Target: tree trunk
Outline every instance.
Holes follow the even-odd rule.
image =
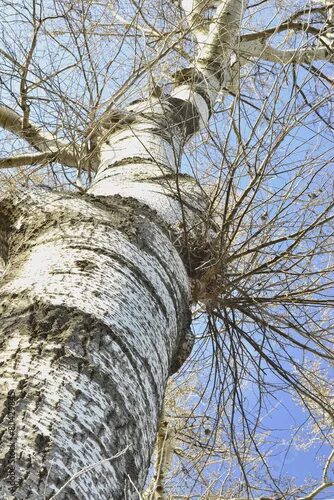
[[[10,245],[8,261],[1,288],[1,353],[2,399],[1,422],[2,498],[10,498],[10,492],[17,498],[50,498],[73,474],[104,459],[110,459],[69,483],[58,498],[100,499],[136,497],[132,484],[142,489],[156,433],[167,378],[177,355],[177,347],[189,324],[187,275],[183,264],[169,237],[167,229],[151,210],[133,199],[58,194],[50,191],[38,190],[21,196],[16,200],[2,200],[2,226],[8,228]],[[8,431],[12,415],[11,406],[15,406],[15,436]],[[10,472],[15,464],[15,479]],[[110,458],[121,452],[118,458]]]
[[[162,103],[157,98],[133,104],[125,111],[132,124],[109,124],[102,150],[100,168],[87,195],[57,193],[49,190],[37,190],[1,202],[1,253],[7,264],[1,283],[1,368],[4,388],[1,417],[3,432],[0,438],[2,467],[2,496],[20,498],[51,498],[75,473],[83,472],[65,486],[57,498],[103,499],[136,498],[143,487],[156,434],[167,378],[181,364],[189,349],[189,292],[187,272],[192,268],[182,242],[200,230],[205,198],[193,178],[178,173],[179,159],[184,142],[198,127],[203,116],[208,119],[208,105],[204,97],[185,84]],[[10,432],[15,407],[15,433]],[[82,470],[101,461],[106,460],[90,470]],[[185,266],[176,248],[186,257]]]

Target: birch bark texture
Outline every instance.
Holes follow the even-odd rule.
[[[2,498],[51,498],[70,477],[84,468],[123,452],[120,456],[82,475],[66,487],[63,498],[131,498],[132,482],[139,489],[143,486],[153,444],[167,377],[176,352],[176,347],[189,323],[188,304],[188,284],[185,268],[164,227],[156,222],[156,215],[135,201],[119,198],[87,198],[41,191],[24,194],[18,200],[3,200],[2,213],[10,227],[10,247],[5,274],[1,284],[1,353],[2,381],[7,393],[2,399],[2,419],[6,418],[11,390],[15,395],[15,483],[9,484],[5,475],[9,465],[10,437],[8,433],[1,436],[2,472]]]

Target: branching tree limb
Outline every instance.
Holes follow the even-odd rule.
[[[24,123],[24,119],[19,114],[5,106],[0,106],[0,127],[27,141],[29,145],[41,152],[44,156],[40,155],[30,158],[34,161],[40,162],[45,160],[48,156],[51,157],[56,154],[60,162],[72,167],[77,165],[74,149],[72,145],[56,138],[57,137],[49,132],[45,131],[38,125],[30,123]],[[9,166],[18,166],[30,163],[19,163],[23,161],[24,155],[18,158],[9,160]],[[3,161],[2,165],[5,165],[5,158]],[[16,160],[17,165],[14,164]]]

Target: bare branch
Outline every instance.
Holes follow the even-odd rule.
[[[43,130],[40,126],[30,123],[28,126],[24,127],[23,119],[14,111],[5,106],[0,106],[0,126],[6,130],[25,140],[33,147],[39,151],[48,155],[52,155],[56,154],[59,162],[72,167],[76,167],[77,164],[74,149],[72,145],[56,138],[53,134]]]
[[[334,486],[334,482],[330,482],[328,483],[323,483],[318,487],[312,491],[309,495],[302,497],[301,497],[297,500],[312,500],[320,493],[326,489]]]
[[[5,158],[0,158],[0,169],[19,167],[29,165],[44,164],[51,161],[56,161],[58,155],[61,155],[61,152],[57,153],[47,152],[42,152],[40,153],[35,153],[19,155],[9,157]]]
[[[263,39],[249,40],[242,39],[239,46],[240,55],[246,59],[245,62],[251,58],[256,58],[282,64],[295,63],[309,63],[315,61],[333,61],[334,59],[333,52],[331,51],[320,42],[317,47],[309,47],[297,49],[290,49],[284,50],[276,48],[266,44],[264,37]]]
[[[320,30],[309,25],[309,23],[299,22],[294,22],[288,21],[276,26],[262,31],[246,34],[240,37],[241,42],[248,42],[256,40],[263,40],[267,39],[273,35],[286,31],[290,30],[307,32],[318,36],[321,32]]]

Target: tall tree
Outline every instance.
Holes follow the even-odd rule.
[[[332,4],[260,2],[253,4],[238,0],[147,3],[107,1],[33,2],[28,4],[1,2],[5,18],[3,32],[0,121],[5,142],[0,163],[4,180],[0,219],[0,256],[4,267],[1,282],[1,375],[2,379],[1,488],[5,498],[136,498],[143,489],[161,415],[167,379],[181,367],[192,350],[191,311],[201,319],[194,365],[208,355],[209,367],[199,379],[210,373],[207,385],[217,403],[214,421],[228,421],[230,445],[242,470],[247,495],[251,495],[246,464],[236,438],[236,420],[241,417],[244,432],[258,449],[254,434],[260,417],[248,417],[242,392],[246,379],[258,388],[260,408],[270,370],[269,388],[279,381],[294,392],[313,416],[315,407],[332,419],[330,392],[319,389],[324,366],[332,362],[332,256],[333,186],[329,178],[331,119]],[[163,497],[163,482],[157,473],[154,494]],[[321,361],[316,376],[307,364],[316,359]],[[159,431],[160,442],[170,439]]]

